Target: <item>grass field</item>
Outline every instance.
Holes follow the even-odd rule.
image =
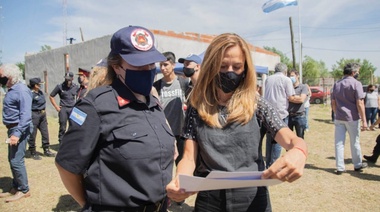
[[[312,105],[310,109],[310,131],[306,133],[305,137],[309,150],[309,155],[304,175],[301,179],[293,183],[284,183],[270,187],[270,192],[273,211],[373,211],[380,211],[380,161],[376,164],[372,164],[362,173],[353,172],[348,138],[345,148],[345,159],[347,172],[339,176],[335,174],[334,139],[334,126],[331,119],[329,106],[319,105]],[[14,203],[6,203],[0,198],[0,211],[80,211],[79,207],[67,192],[60,180],[59,176],[54,164],[54,158],[43,157],[39,162],[26,157],[26,163],[30,187],[32,196]],[[4,141],[6,136],[6,130],[3,124],[0,128],[0,175],[0,192],[9,189],[11,173],[7,159],[7,146]],[[378,128],[376,131],[366,131],[361,133],[361,145],[363,154],[371,154],[375,140],[380,131]],[[49,131],[53,151],[57,151],[58,145],[57,138],[58,126],[57,119],[49,117]],[[186,200],[185,205],[179,206],[173,205],[169,210],[175,212],[193,210],[195,195]],[[41,142],[38,136],[37,144],[38,150],[42,154]]]

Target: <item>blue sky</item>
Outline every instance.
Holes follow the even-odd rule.
[[[294,6],[283,8],[267,14],[263,13],[261,7],[268,0],[231,0],[227,1],[213,0],[193,0],[189,1],[179,0],[130,0],[126,1],[116,0],[66,0],[66,11],[63,5],[64,0],[0,0],[0,39],[1,59],[3,63],[14,63],[24,61],[24,54],[29,53],[39,52],[44,44],[56,48],[65,45],[64,32],[66,27],[67,37],[75,37],[74,43],[81,42],[80,28],[82,29],[84,40],[88,40],[110,34],[127,25],[140,25],[151,29],[168,30],[179,32],[193,32],[205,34],[218,34],[226,32],[235,32],[254,45],[260,47],[267,46],[276,48],[292,59],[290,40],[289,17],[292,17],[295,40],[299,40],[298,20],[300,16],[301,23],[302,53],[315,59],[324,61],[330,71],[332,65],[342,58],[354,58],[367,59],[377,68],[376,75],[380,76],[380,0],[336,0],[300,1],[300,9]],[[299,56],[299,44],[295,43],[297,63]]]

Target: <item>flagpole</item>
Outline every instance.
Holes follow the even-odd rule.
[[[302,48],[301,31],[301,25],[300,8],[301,6],[300,1],[302,0],[298,0],[298,20],[299,36],[299,71],[300,75],[299,78],[301,85],[302,83]]]

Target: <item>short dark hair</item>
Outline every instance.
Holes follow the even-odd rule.
[[[299,72],[294,68],[292,68],[289,72],[289,76],[291,72],[292,74],[292,72],[297,76],[299,76]]]
[[[349,62],[351,63],[347,63],[344,67],[343,72],[344,75],[350,75],[354,72],[358,72],[360,68],[360,64],[359,64],[355,62]]]
[[[161,53],[167,58],[167,61],[169,61],[174,64],[176,60],[175,54],[172,52],[168,51],[168,52]]]

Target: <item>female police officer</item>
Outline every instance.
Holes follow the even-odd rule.
[[[165,186],[171,179],[172,175],[174,148],[174,137],[166,121],[165,116],[158,103],[157,99],[150,94],[155,74],[155,62],[165,61],[167,59],[154,48],[154,38],[152,32],[142,27],[130,26],[121,29],[114,34],[111,40],[111,51],[108,57],[108,73],[114,79],[111,85],[98,87],[88,92],[86,97],[77,102],[70,116],[70,126],[61,144],[56,160],[56,164],[65,187],[77,202],[82,206],[84,211],[166,211]]]

